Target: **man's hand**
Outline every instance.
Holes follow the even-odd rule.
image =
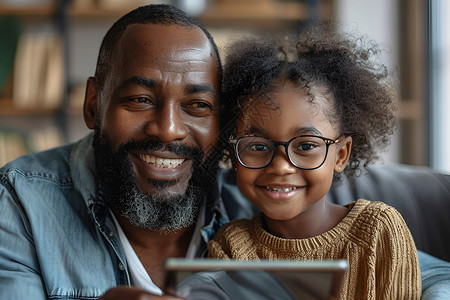
[[[124,299],[131,300],[179,300],[183,299],[174,296],[168,295],[163,295],[161,296],[152,294],[146,291],[133,287],[124,286],[121,286],[110,289],[98,300],[120,300]]]

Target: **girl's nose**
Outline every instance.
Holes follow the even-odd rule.
[[[297,171],[297,168],[290,162],[285,150],[284,146],[280,145],[279,145],[277,149],[276,153],[271,163],[265,168],[266,172],[278,175],[284,175],[293,173]]]

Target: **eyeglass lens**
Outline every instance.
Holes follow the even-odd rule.
[[[311,136],[301,136],[291,140],[288,145],[288,156],[291,162],[297,167],[305,169],[313,169],[318,167],[322,164],[326,157],[328,145],[322,138]],[[243,137],[238,142],[236,146],[237,155],[240,161],[244,166],[252,168],[259,168],[267,166],[272,160],[274,155],[275,147],[274,143],[269,139],[262,137]]]

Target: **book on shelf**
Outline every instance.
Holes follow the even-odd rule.
[[[29,153],[49,149],[61,145],[63,142],[62,134],[58,128],[54,126],[47,126],[35,129],[28,132],[24,132],[8,128],[0,128],[0,167],[12,160],[22,155]]]
[[[29,151],[28,147],[24,138],[20,133],[4,131],[0,130],[0,166],[1,166],[17,157],[22,155],[28,153]]]
[[[52,37],[47,43],[47,48],[45,52],[45,58],[44,69],[45,79],[43,85],[44,88],[42,98],[45,103],[45,107],[52,108],[58,107],[61,103],[63,97],[64,91],[64,66],[63,49],[62,40],[58,37]]]
[[[64,68],[63,47],[61,38],[57,34],[41,33],[24,33],[20,38],[17,51],[13,76],[13,102],[14,106],[20,109],[53,109],[58,107],[61,103],[64,91]]]
[[[4,93],[7,82],[10,78],[13,67],[14,58],[17,51],[17,47],[19,39],[22,29],[22,25],[18,17],[9,15],[0,16],[0,34],[1,38],[0,49],[0,96]]]

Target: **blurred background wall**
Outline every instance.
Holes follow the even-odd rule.
[[[41,150],[78,139],[88,132],[82,117],[82,106],[86,79],[94,73],[99,46],[106,31],[118,17],[137,6],[152,3],[168,3],[178,6],[195,17],[210,30],[221,49],[228,42],[241,34],[256,31],[278,31],[297,26],[301,23],[322,19],[332,19],[342,23],[342,30],[359,32],[376,41],[384,51],[382,59],[398,84],[399,112],[399,127],[391,147],[383,156],[383,163],[400,163],[431,166],[437,169],[450,172],[450,159],[447,153],[450,148],[450,121],[447,115],[450,111],[450,103],[447,98],[450,81],[448,17],[450,8],[447,0],[230,0],[177,0],[155,1],[131,0],[0,0],[0,165],[23,153]]]

